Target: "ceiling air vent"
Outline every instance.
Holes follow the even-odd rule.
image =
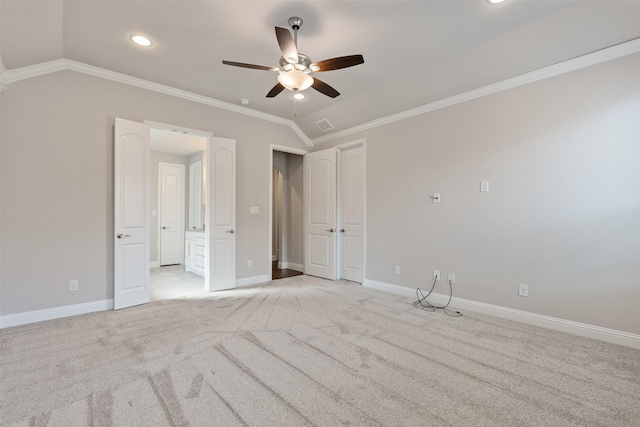
[[[334,129],[333,125],[325,118],[326,119],[322,119],[316,122],[316,124],[322,132],[325,132]]]

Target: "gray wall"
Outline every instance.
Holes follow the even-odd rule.
[[[188,165],[190,162],[189,157],[177,155],[155,152],[152,151],[150,157],[150,210],[156,210],[156,216],[150,216],[150,262],[159,262],[158,253],[158,236],[160,224],[158,222],[160,213],[158,188],[159,172],[159,162],[185,165],[185,181],[184,185],[185,197],[185,222],[184,229],[188,230],[188,206],[189,184],[189,169]]]
[[[304,156],[288,153],[287,158],[288,184],[288,196],[289,214],[287,218],[288,237],[287,246],[287,262],[303,265],[303,162]]]
[[[413,288],[429,288],[433,270],[456,273],[454,296],[633,333],[640,334],[640,53],[590,67],[317,145],[315,151],[364,137],[367,142],[367,279]],[[529,298],[518,297],[518,283],[529,285]],[[480,180],[490,180],[490,192],[480,193]],[[439,191],[443,202],[434,205],[428,196]],[[444,279],[436,291],[448,294]],[[394,275],[394,265],[401,266],[402,275]]]
[[[140,122],[146,119],[210,132],[219,137],[237,139],[237,278],[268,274],[271,266],[267,261],[268,247],[269,165],[270,143],[304,149],[305,145],[289,127],[142,89],[70,71],[66,71],[17,82],[0,93],[1,112],[1,240],[2,268],[0,280],[0,313],[4,315],[113,298],[113,125],[116,116]],[[79,279],[79,291],[68,293],[68,280]],[[249,215],[249,206],[260,206],[260,215]],[[246,267],[248,258],[254,261],[252,270]]]

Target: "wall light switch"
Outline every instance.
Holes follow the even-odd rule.
[[[488,192],[489,190],[489,181],[481,181],[480,191],[483,192]]]
[[[157,215],[157,211],[156,210],[152,210],[151,213],[152,216],[156,216]]]
[[[254,215],[259,214],[259,207],[255,206],[251,206],[253,207],[250,207],[250,214]]]

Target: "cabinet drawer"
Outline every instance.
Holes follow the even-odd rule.
[[[205,265],[205,258],[204,256],[196,255],[195,258],[195,267],[201,268],[204,269]]]

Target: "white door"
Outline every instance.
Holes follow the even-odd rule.
[[[364,171],[364,148],[361,146],[342,151],[341,158],[341,200],[340,219],[341,278],[361,283],[363,278],[364,232],[364,193],[365,178]]]
[[[206,188],[209,198],[206,209],[210,209],[209,215],[210,223],[205,224],[207,236],[206,258],[208,265],[205,274],[205,280],[211,291],[235,288],[235,281],[236,263],[235,259],[236,237],[236,159],[235,140],[214,137],[210,139],[210,145],[207,151],[207,184]]]
[[[189,230],[202,229],[202,213],[203,209],[202,196],[202,161],[193,162],[189,167],[190,172],[189,175]]]
[[[149,148],[150,131],[147,125],[116,118],[114,136],[114,308],[118,309],[149,302],[149,181]]]
[[[159,163],[160,189],[160,195],[159,199],[160,209],[160,266],[183,263],[184,258],[184,214],[185,192],[184,186],[185,176],[185,166],[177,164]]]
[[[336,209],[336,166],[337,150],[333,148],[312,153],[306,154],[304,158],[304,189],[303,193],[305,218],[304,227],[304,268],[305,274],[322,277],[332,280],[336,280],[336,236],[337,232]]]

